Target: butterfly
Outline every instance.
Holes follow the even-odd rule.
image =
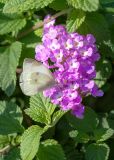
[[[37,61],[33,59],[27,58],[25,58],[23,64],[23,70],[20,76],[20,80],[19,81],[20,87],[22,91],[25,95],[31,96],[37,94],[39,92],[44,91],[44,90],[49,88],[53,86],[55,84],[55,80],[50,70],[44,65],[40,62]]]

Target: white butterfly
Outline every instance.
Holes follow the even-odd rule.
[[[55,81],[50,70],[40,62],[37,61],[33,59],[27,58],[26,58],[23,63],[23,70],[20,76],[20,85],[22,92],[26,95],[31,96],[37,94],[37,93],[42,91],[53,86],[55,83]]]

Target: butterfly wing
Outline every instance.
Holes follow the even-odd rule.
[[[23,71],[20,76],[20,86],[22,90],[22,91],[25,95],[29,95],[29,96],[37,94],[37,93],[46,89],[49,87],[50,87],[55,84],[55,81],[52,75],[52,74],[49,69],[42,64],[43,63],[37,62],[38,61],[31,59],[27,58],[24,60],[23,67]]]
[[[31,96],[34,95],[38,93],[37,86],[38,85],[32,84],[30,82],[30,80],[26,80],[26,82],[24,78],[26,77],[22,75],[26,74],[22,72],[20,76],[20,87],[22,91],[25,95]]]

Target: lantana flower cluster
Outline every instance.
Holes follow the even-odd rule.
[[[85,36],[77,33],[68,33],[65,27],[61,25],[54,25],[55,23],[55,19],[50,22],[45,24],[44,27],[44,31],[42,39],[42,44],[38,44],[36,47],[35,52],[36,52],[35,59],[42,62],[45,65],[50,69],[54,70],[53,74],[56,81],[56,85],[55,85],[51,88],[44,91],[45,96],[50,98],[52,102],[53,103],[58,105],[62,108],[60,109],[67,111],[67,110],[71,110],[74,115],[79,118],[83,118],[84,111],[85,107],[82,103],[83,97],[87,96],[88,94],[93,96],[95,97],[99,96],[98,97],[103,95],[103,92],[100,90],[98,88],[94,81],[95,76],[96,78],[95,62],[99,60],[100,56],[98,52],[98,50],[95,43],[95,39],[93,35],[89,34]],[[50,17],[48,16],[47,16],[44,21],[46,21]]]

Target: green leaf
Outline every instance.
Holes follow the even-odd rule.
[[[20,122],[21,125],[23,118],[22,112],[19,106],[13,102],[1,101],[0,102],[0,115],[3,114],[8,115],[6,114],[10,115],[9,114]]]
[[[78,133],[78,131],[77,130],[73,130],[69,132],[69,136],[72,138],[73,138],[77,137]]]
[[[18,120],[14,119],[14,118],[9,116],[8,118],[8,115],[0,115],[0,134],[4,134],[5,135],[13,133],[22,133],[24,129],[23,128],[20,124]]]
[[[77,31],[82,34],[90,34],[90,33],[94,35],[97,40],[97,41],[101,43],[101,41],[108,40],[110,39],[110,32],[108,26],[108,24],[103,15],[99,13],[86,13],[86,17],[84,21],[80,27],[79,27]]]
[[[15,15],[11,16],[10,14],[10,16],[3,14],[0,13],[0,35],[2,35],[7,33],[14,32],[15,30],[16,33],[26,25],[26,21],[25,18],[23,18],[18,16],[12,17]]]
[[[114,57],[114,53],[113,55],[114,50],[114,46],[112,40],[110,39],[106,41],[102,41],[104,42],[100,44],[99,47],[99,51],[101,54],[101,58],[103,56],[105,58],[111,58],[113,61]]]
[[[66,0],[55,0],[48,6],[57,11],[67,9],[68,7]]]
[[[40,145],[36,160],[66,160],[64,152],[60,144],[56,143],[58,142],[52,139],[49,139],[41,143],[41,145]]]
[[[96,141],[100,142],[105,141],[111,137],[114,133],[114,130],[110,128],[109,129],[103,128],[98,128],[100,129],[96,129],[94,132],[95,138]]]
[[[16,70],[19,60],[21,54],[21,50],[22,46],[20,42],[16,42],[12,43],[9,47],[3,49],[5,50],[3,51],[1,51],[1,48],[0,51],[0,86],[5,93],[9,96],[12,95],[13,92],[15,88],[16,82]],[[2,55],[1,53],[2,52]]]
[[[40,28],[34,31],[34,32],[37,37],[38,40],[38,37],[42,38],[43,34],[43,28]],[[37,43],[38,45],[38,41],[37,39]],[[42,22],[41,20],[40,22]]]
[[[114,2],[114,0],[100,0],[101,3],[104,4],[110,3]]]
[[[92,11],[96,11],[99,7],[99,0],[67,0],[68,4],[78,9],[82,9],[82,10],[91,12]]]
[[[112,129],[114,132],[114,110],[113,111],[112,109],[108,115],[106,114],[102,116],[101,114],[100,116],[100,120],[101,126],[99,127],[107,128],[108,129]],[[112,98],[113,99],[113,96],[112,94]],[[112,102],[114,101],[112,100]],[[110,97],[110,94],[109,95]],[[109,99],[109,101],[110,101],[110,100]]]
[[[36,34],[38,33],[35,33],[42,29],[43,28],[38,28],[38,29],[32,32],[25,36],[21,37],[22,36],[20,32],[19,36],[18,34],[18,38],[20,38],[20,40],[25,46],[26,44],[26,48],[30,48],[28,49],[33,48],[34,49],[39,42],[40,44],[41,42],[41,37],[43,36],[39,37],[40,36]],[[34,21],[28,21],[27,24],[22,31],[22,32],[26,32],[26,30],[28,30],[38,23],[42,21],[38,19]],[[32,52],[30,51],[32,55],[32,59],[34,56],[34,50]],[[30,56],[29,54],[28,57]],[[22,55],[23,57],[23,54]]]
[[[26,11],[30,9],[35,9],[33,8],[37,9],[40,8],[38,9],[43,8],[44,8],[44,7],[49,5],[53,0],[25,0],[27,1],[23,0],[9,0],[5,5],[3,10],[5,14],[6,13],[9,13],[22,12]]]
[[[114,13],[114,5],[113,3],[113,7],[106,7],[103,9],[107,12],[112,13],[110,12]]]
[[[87,107],[85,109],[84,117],[83,119],[79,119],[69,113],[67,116],[68,121],[74,129],[79,130],[77,131],[81,131],[85,133],[86,132],[93,132],[94,130],[97,126],[99,121],[96,114],[91,108]]]
[[[2,3],[0,3],[0,12],[2,12],[4,4]]]
[[[50,125],[55,126],[56,124],[60,119],[66,112],[61,110],[59,110],[55,112],[52,117],[52,124]]]
[[[0,0],[0,3],[5,3],[9,0]]]
[[[2,135],[0,135],[0,146],[3,145],[3,146],[9,144],[9,140],[8,136]]]
[[[38,150],[41,136],[43,129],[41,127],[37,126],[34,125],[34,126],[29,127],[24,133],[22,136],[20,149],[21,151],[21,156],[22,160],[33,160],[33,159],[35,156]]]
[[[29,57],[30,58],[34,58],[35,53],[34,52],[34,48],[26,48],[24,45],[23,48],[19,62],[19,66],[23,66],[23,62],[25,58]],[[27,56],[26,54],[27,52]]]
[[[107,120],[109,127],[113,129],[114,131],[114,110],[112,110],[109,114],[109,115],[107,119]]]
[[[8,153],[5,157],[4,155],[4,160],[21,160],[20,153],[20,149],[15,147],[16,148],[12,148]]]
[[[84,21],[86,16],[85,14],[86,13],[81,10],[72,10],[68,16],[66,23],[67,30],[70,32],[75,32],[81,25]]]
[[[114,0],[100,0],[102,8],[103,9],[107,12],[112,13],[110,12],[114,13]]]
[[[67,160],[83,160],[84,159],[83,156],[83,152],[81,152],[77,149],[76,148],[76,147],[71,144],[70,145],[66,145],[65,147],[65,151],[67,158]]]
[[[26,48],[23,49],[28,49],[27,53],[28,52],[30,56],[32,56],[33,59],[34,57],[34,49],[38,43],[41,43],[41,38],[37,36],[39,35],[36,35],[36,33],[37,29],[35,32],[32,32],[27,35],[26,36],[21,38],[20,41],[24,44]],[[27,57],[26,54],[26,50],[25,52],[25,55],[23,55],[24,53],[22,53],[22,55],[23,56]],[[27,30],[27,28],[24,28],[23,32]],[[30,50],[33,49],[33,51]],[[25,51],[22,51],[23,52]]]
[[[85,156],[86,160],[108,160],[109,152],[110,151],[108,146],[104,143],[102,144],[90,144],[87,149],[86,151],[86,155]]]
[[[112,67],[110,61],[105,59],[101,59],[101,60],[97,62],[96,68],[97,72],[95,80],[96,84],[100,87],[102,87],[110,77],[112,72]]]
[[[107,114],[102,114],[104,113],[98,115],[99,117],[99,126],[97,127],[101,128],[104,128],[109,129],[110,128],[107,120]]]
[[[51,116],[53,113],[55,109],[55,105],[50,102],[50,99],[44,97],[43,94],[40,93],[30,98],[30,108],[26,109],[25,112],[34,120],[38,122],[44,123],[46,124],[50,124],[51,122]]]
[[[56,138],[59,139],[57,140],[61,142],[61,144],[65,144],[67,141],[68,139],[69,141],[69,130],[70,132],[72,128],[69,124],[66,118],[66,116],[63,116],[61,120],[59,122],[56,127],[56,130],[55,130],[57,134],[56,133]]]
[[[0,134],[4,134],[4,135],[13,133],[17,133],[17,132],[21,133],[23,132],[23,128],[20,124],[22,121],[22,113],[19,108],[15,103],[11,102],[0,101]]]
[[[69,132],[69,136],[74,139],[76,143],[87,143],[90,139],[88,134],[81,132],[76,131],[78,130],[73,130]]]

